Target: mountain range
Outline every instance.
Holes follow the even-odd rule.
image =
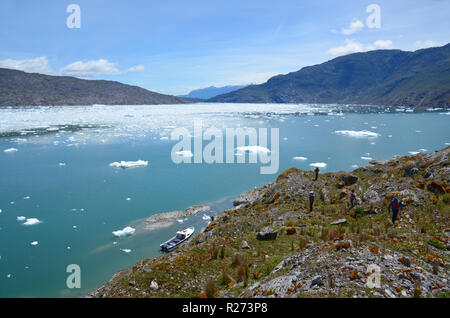
[[[218,87],[212,86],[200,89],[197,89],[192,91],[185,95],[180,95],[178,96],[184,98],[205,99],[209,99],[219,95],[225,94],[246,87],[245,85],[236,85],[234,86],[228,86]]]
[[[118,105],[140,105],[163,104],[177,104],[190,102],[188,100],[173,96],[160,94],[135,86],[128,85],[113,81],[97,80],[86,80],[73,77],[63,76],[54,76],[35,73],[28,73],[16,70],[0,68],[0,106],[29,106],[76,105],[91,105],[95,104]]]
[[[444,46],[419,50],[412,52],[397,50],[378,50],[341,56],[321,64],[305,67],[295,72],[270,78],[267,82],[259,85],[251,85],[233,92],[217,96],[208,101],[213,102],[264,103],[326,103],[405,106],[450,107],[450,43]]]

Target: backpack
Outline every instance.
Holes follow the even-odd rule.
[[[395,210],[399,210],[400,208],[400,201],[398,199],[394,199],[393,202],[392,209]]]

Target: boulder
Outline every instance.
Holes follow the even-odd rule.
[[[247,242],[248,241],[244,240],[241,242],[240,248],[243,249],[249,249],[251,248]]]
[[[348,222],[347,221],[346,219],[340,219],[336,221],[329,223],[332,225],[344,225]]]
[[[153,290],[158,290],[158,286],[159,287],[156,281],[152,281],[150,285],[150,289]]]
[[[358,181],[358,177],[354,175],[350,174],[345,174],[347,175],[341,175],[341,181],[343,181],[345,186],[349,186],[354,184]]]
[[[256,236],[257,240],[263,241],[268,240],[275,240],[277,236],[278,232],[269,227],[265,227],[259,232],[258,232]]]
[[[322,286],[323,284],[322,279],[320,275],[318,275],[312,278],[310,288],[312,288],[314,286]]]
[[[363,196],[364,200],[374,205],[378,204],[382,202],[382,200],[378,193],[374,188],[372,185],[364,194]]]

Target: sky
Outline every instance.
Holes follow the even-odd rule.
[[[115,0],[0,0],[0,67],[11,68],[53,75],[65,75],[88,79],[107,79],[138,86],[161,93],[179,95],[195,89],[212,86],[259,84],[276,75],[296,71],[306,66],[322,63],[341,55],[378,49],[398,49],[412,51],[423,48],[444,45],[450,42],[450,0],[344,0],[340,1],[332,0],[257,0],[135,0],[131,1]],[[73,5],[80,10],[78,15]]]

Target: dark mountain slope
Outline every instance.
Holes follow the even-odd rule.
[[[72,77],[62,76],[53,76],[34,73],[28,73],[15,70],[0,68],[0,106],[32,106],[45,105],[49,106],[56,105],[89,105],[96,104],[121,105],[175,104],[184,103],[188,101],[178,97],[156,93],[136,86],[132,86],[113,81],[97,80],[85,80]]]
[[[446,107],[450,106],[450,43],[445,46],[409,52],[397,50],[379,50],[362,53],[357,53],[336,58],[322,64],[306,67],[296,72],[273,77],[263,84],[257,85],[252,85],[242,89],[210,99],[213,102],[295,103],[325,103],[385,105],[427,106]]]

